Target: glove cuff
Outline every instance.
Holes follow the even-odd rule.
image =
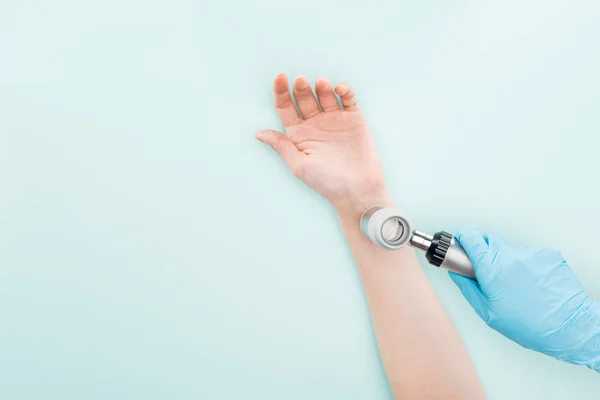
[[[564,348],[560,350],[548,351],[542,351],[546,354],[563,361],[577,365],[584,365],[600,373],[600,302],[588,296],[587,295],[577,310],[576,316],[571,321],[570,337],[575,341],[568,348]]]
[[[586,343],[585,348],[589,353],[589,360],[586,364],[590,369],[594,370],[600,374],[600,302],[594,299],[591,308],[590,319],[588,320],[590,324],[593,335],[591,339]]]
[[[566,358],[556,357],[571,363],[579,365],[584,365],[597,372],[600,373],[600,302],[588,296],[580,307],[580,312],[575,325],[579,339],[578,345],[570,349]]]

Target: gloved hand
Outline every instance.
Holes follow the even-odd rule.
[[[536,249],[509,245],[498,235],[492,233],[485,235],[474,229],[467,229],[457,233],[456,238],[465,250],[474,267],[477,281],[450,272],[451,277],[480,317],[491,327],[522,346],[574,364],[583,365],[600,372],[600,303],[588,296],[560,253],[549,249]]]

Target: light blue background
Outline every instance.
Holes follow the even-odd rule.
[[[256,130],[280,127],[271,102],[271,81],[278,72],[349,81],[355,86],[380,147],[389,184],[397,202],[420,230],[454,230],[462,224],[500,231],[514,242],[561,248],[589,292],[600,299],[600,253],[596,252],[600,224],[597,153],[600,142],[600,4],[596,1],[378,1],[262,0],[256,1],[0,0],[0,399],[391,399],[378,355],[361,286],[334,214],[327,203],[290,175],[274,152],[254,140]],[[484,326],[443,271],[427,266],[427,274],[465,339],[490,399],[583,399],[599,396],[600,375],[525,350]]]

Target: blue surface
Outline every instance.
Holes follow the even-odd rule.
[[[391,399],[377,353],[361,285],[331,208],[287,172],[277,156],[253,138],[256,130],[280,127],[271,102],[270,83],[278,72],[350,81],[355,87],[376,135],[393,195],[420,230],[455,229],[462,224],[497,230],[511,241],[560,248],[590,293],[600,298],[600,254],[592,250],[600,221],[597,159],[600,93],[600,3],[593,1],[370,1],[270,0],[228,2],[111,0],[91,2],[1,0],[0,11],[0,397],[4,399]],[[444,272],[426,266],[431,281],[462,332],[490,399],[590,399],[600,392],[599,374],[524,350],[483,325]],[[449,174],[434,186],[432,176]]]

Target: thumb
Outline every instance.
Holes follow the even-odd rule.
[[[477,230],[473,228],[463,228],[458,231],[455,236],[468,255],[472,262],[475,261],[485,255],[488,250],[488,244],[485,239],[483,235]]]
[[[296,174],[300,163],[304,154],[299,151],[291,140],[281,132],[270,130],[257,132],[256,139],[268,145],[278,153],[294,174]]]
[[[476,275],[479,280],[481,274],[485,273],[485,256],[489,250],[489,246],[483,235],[477,230],[473,228],[465,228],[460,230],[456,233],[455,238],[464,249],[472,264]]]
[[[487,323],[489,319],[489,315],[487,307],[486,298],[477,282],[471,279],[449,271],[449,276],[459,288],[466,299],[480,317]]]

